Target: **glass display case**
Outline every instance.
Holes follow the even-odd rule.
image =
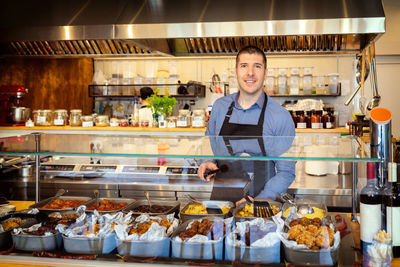
[[[34,196],[36,200],[54,195],[59,188],[65,188],[68,195],[93,196],[93,190],[98,189],[101,197],[144,199],[146,190],[153,199],[179,201],[186,204],[188,194],[202,200],[210,199],[236,201],[247,195],[272,199],[284,192],[292,182],[296,181],[299,167],[317,169],[314,178],[326,182],[334,176],[317,175],[322,165],[336,166],[336,174],[346,166],[351,166],[345,173],[350,177],[352,206],[351,211],[352,220],[356,220],[359,203],[359,190],[367,183],[367,166],[382,163],[381,159],[370,157],[368,144],[353,136],[312,135],[308,136],[277,137],[181,136],[149,136],[81,134],[68,135],[56,134],[33,134],[17,137],[5,137],[0,139],[0,156],[2,160],[2,180],[13,179],[19,184],[30,184],[30,197]],[[11,165],[32,165],[33,172],[26,179],[7,177],[7,170]],[[197,175],[200,164],[207,161],[216,164],[217,168],[209,181],[202,181]],[[354,252],[343,245],[338,253],[339,265],[353,264],[357,259]],[[340,196],[340,183],[333,191]],[[311,197],[314,191],[310,191],[311,202],[316,203]],[[222,259],[222,264],[230,264]],[[347,235],[346,240],[353,238]]]

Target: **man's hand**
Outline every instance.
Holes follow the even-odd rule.
[[[235,206],[239,206],[242,202],[243,203],[247,201],[246,198],[243,198],[239,200],[235,203],[237,205]],[[250,196],[248,196],[248,197],[252,203],[254,201],[254,200],[255,199]]]
[[[206,181],[210,181],[210,179],[212,176],[212,174],[207,176],[208,177],[204,177],[204,175],[206,172],[213,171],[218,169],[217,165],[213,162],[209,161],[205,161],[207,162],[204,162],[199,166],[198,171],[197,173],[201,180]]]

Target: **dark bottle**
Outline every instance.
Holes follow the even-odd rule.
[[[306,118],[307,128],[311,128],[311,117],[312,111],[306,111],[306,115],[305,116]]]
[[[322,120],[321,116],[317,110],[312,110],[311,121],[311,128],[316,129],[318,129],[322,128]],[[322,111],[321,112],[322,114]]]
[[[382,229],[382,218],[381,214],[382,202],[382,195],[380,190],[378,186],[377,180],[375,174],[375,162],[367,162],[367,185],[361,190],[360,195],[360,244],[363,252],[367,252],[367,247],[372,243],[374,235],[380,230]]]
[[[323,128],[329,129],[336,128],[336,118],[334,114],[333,109],[329,108],[327,110],[327,115],[326,113],[323,117]]]
[[[296,111],[296,128],[302,129],[307,128],[307,122],[305,114],[304,116],[304,111],[300,110]]]
[[[393,257],[397,258],[400,257],[400,188],[398,184],[398,180],[397,169],[397,164],[391,162],[388,166],[388,186],[385,191],[383,199],[384,199],[384,204],[386,207],[386,224],[387,232],[391,235],[392,239],[392,243]]]

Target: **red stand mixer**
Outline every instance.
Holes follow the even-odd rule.
[[[28,89],[22,86],[18,85],[14,85],[10,86],[0,86],[0,102],[1,100],[0,109],[0,126],[24,126],[26,121],[28,120],[31,114],[31,108],[20,107],[21,99],[25,97],[28,92]]]

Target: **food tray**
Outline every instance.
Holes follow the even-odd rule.
[[[243,217],[234,215],[236,214],[236,213],[244,208],[246,203],[241,203],[240,205],[235,207],[232,212],[233,215],[236,222],[237,221],[252,220],[259,217],[253,216],[249,216]],[[271,206],[274,205],[278,208],[280,212],[282,209],[282,203],[268,199],[267,201],[269,202]],[[258,199],[256,200],[265,201],[265,199],[264,199]]]
[[[110,213],[117,212],[121,211],[129,205],[134,203],[136,201],[135,199],[127,198],[99,198],[99,203],[103,200],[105,199],[115,203],[128,203],[128,205],[124,207],[117,210],[107,211],[97,211],[100,213]],[[96,202],[96,199],[93,199],[83,204],[88,207]],[[86,209],[87,212],[92,212],[95,210],[90,210]]]
[[[116,240],[118,252],[121,255],[135,256],[142,257],[169,257],[170,251],[170,237],[165,237],[164,239],[153,241],[131,241],[133,240],[127,241],[128,240],[123,241],[117,238]]]
[[[325,215],[324,217],[328,214],[327,207],[325,204],[321,203],[312,203],[302,202],[295,205],[287,203],[283,204],[282,209],[282,217],[285,218],[284,215],[285,210],[291,207],[296,206],[297,208],[298,204],[302,205],[304,204],[308,204],[312,207],[316,207],[321,209],[323,210]]]
[[[228,238],[225,239],[225,259],[231,261],[239,260],[246,263],[280,263],[280,252],[281,242],[278,242],[274,245],[270,247],[265,247],[235,246],[228,242]]]
[[[40,211],[45,212],[64,211],[73,210],[78,207],[73,207],[65,209],[42,209],[41,207],[47,204],[56,199],[71,200],[85,200],[86,202],[81,205],[87,204],[85,203],[91,200],[91,198],[90,197],[74,196],[61,196],[59,197],[54,197],[48,198],[32,205],[29,208],[31,209],[36,208]]]
[[[154,205],[171,206],[171,209],[170,209],[165,212],[159,213],[144,213],[151,216],[155,216],[168,214],[175,213],[176,217],[179,212],[180,207],[180,203],[179,201],[157,200],[151,200],[151,204]],[[124,208],[122,211],[124,212],[128,212],[139,206],[144,205],[148,205],[148,204],[147,200],[142,199],[144,200],[138,200]],[[138,216],[142,214],[144,214],[140,212],[133,212],[133,216]]]
[[[10,219],[14,218],[18,218],[24,221],[25,222],[18,227],[29,227],[37,223],[37,220],[31,216],[30,216],[26,218],[23,218],[27,216],[23,214],[17,215],[18,214],[14,215],[14,214],[10,216],[10,215],[4,217],[0,219],[2,223]],[[11,233],[13,229],[8,229],[10,230],[0,233],[0,249],[7,249],[11,247],[13,243]]]
[[[190,202],[181,210],[180,215],[180,217],[183,223],[184,222],[190,220],[205,218],[209,219],[215,217],[226,218],[231,216],[231,214],[229,210],[227,213],[219,214],[186,214],[185,212],[188,208],[190,204],[198,204],[194,202]],[[215,202],[219,203],[223,205],[227,205],[231,207],[231,209],[234,205],[232,202],[228,201],[221,201],[213,200],[213,202]]]
[[[61,233],[53,234],[46,236],[42,236],[23,234],[17,234],[11,233],[13,242],[15,243],[15,248],[19,250],[29,251],[44,250],[48,251],[53,250],[57,250],[55,249],[61,248],[62,242],[62,238]]]
[[[197,243],[179,242],[174,240],[178,234],[186,230],[187,225],[194,220],[190,220],[183,223],[183,224],[179,225],[171,237],[171,243],[172,245],[171,254],[173,258],[195,259],[210,260],[223,260],[223,243],[224,237],[217,241],[210,241],[201,243]],[[213,220],[209,217],[204,217],[199,219],[204,219]]]
[[[108,254],[113,251],[116,247],[116,233],[111,233],[102,238],[97,237],[91,238],[85,236],[73,237],[68,237],[63,235],[64,248],[66,252],[72,253],[85,254]]]
[[[301,250],[289,248],[284,244],[284,251],[286,260],[294,265],[298,266],[303,266],[305,265],[310,266],[333,265],[337,265],[338,255],[338,248],[334,249],[326,250],[319,250],[301,249]]]

